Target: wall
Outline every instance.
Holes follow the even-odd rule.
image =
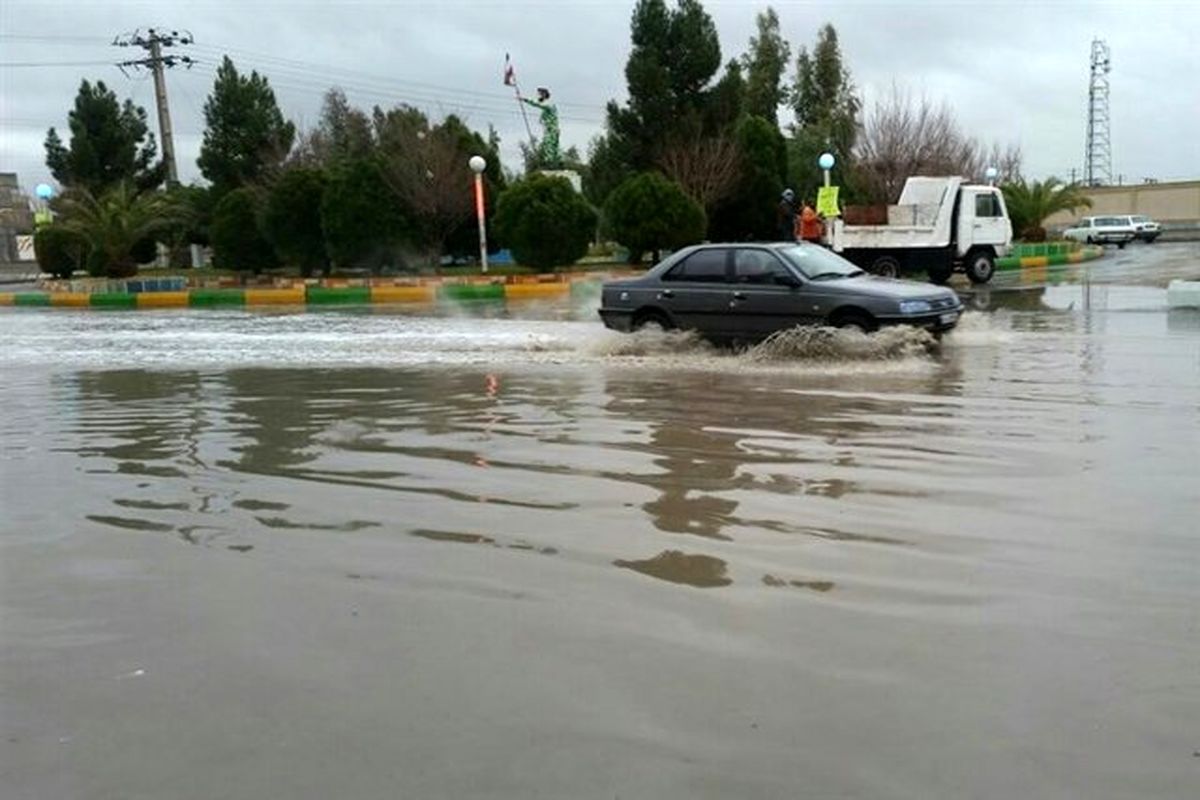
[[[1144,214],[1169,227],[1175,224],[1190,226],[1200,223],[1200,180],[1195,181],[1119,186],[1097,187],[1085,190],[1084,194],[1093,201],[1092,209],[1082,208],[1073,213],[1061,212],[1050,217],[1045,224],[1047,228],[1064,227],[1080,217],[1109,214]]]

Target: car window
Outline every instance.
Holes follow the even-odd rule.
[[[663,276],[663,280],[711,283],[723,283],[726,279],[726,263],[727,249],[701,249],[687,257]]]
[[[798,244],[780,248],[776,251],[793,266],[797,268],[805,278],[810,279],[834,277],[845,277],[862,274],[862,270],[852,263],[820,246],[808,244]]]
[[[986,194],[978,194],[975,198],[975,217],[998,217],[1002,216],[998,199],[994,194],[988,193]]]
[[[761,284],[781,284],[790,274],[784,266],[774,255],[767,251],[759,249],[735,249],[734,254],[734,269],[735,279],[738,283]]]

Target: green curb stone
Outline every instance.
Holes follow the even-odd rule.
[[[470,301],[503,301],[505,297],[504,285],[500,284],[448,284],[441,287],[440,298],[459,302]]]
[[[245,304],[245,295],[242,289],[196,289],[190,291],[188,297],[188,305],[192,307],[240,306]]]
[[[136,294],[124,293],[114,293],[104,292],[102,293],[92,293],[89,298],[90,306],[100,308],[112,308],[117,309],[132,308],[136,308],[137,297]]]
[[[49,294],[42,292],[20,292],[13,295],[13,305],[18,306],[47,306],[51,305]]]
[[[356,287],[334,288],[312,286],[307,288],[306,299],[308,304],[324,305],[335,304],[365,304],[370,302],[370,287]]]

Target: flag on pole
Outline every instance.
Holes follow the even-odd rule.
[[[511,63],[510,58],[508,53],[506,53],[503,80],[504,85],[509,86],[515,86],[516,84],[515,70]]]

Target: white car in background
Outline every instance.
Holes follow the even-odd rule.
[[[1121,249],[1136,237],[1136,230],[1128,215],[1113,215],[1111,216],[1100,216],[1084,217],[1074,226],[1063,232],[1064,238],[1071,239],[1089,244],[1115,244]]]
[[[1161,233],[1161,226],[1155,221],[1144,215],[1130,215],[1121,217],[1134,227],[1136,239],[1150,243],[1156,240]]]

